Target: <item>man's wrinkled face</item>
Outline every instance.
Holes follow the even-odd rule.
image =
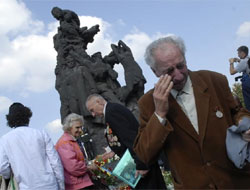
[[[103,116],[103,113],[104,105],[100,99],[93,98],[91,99],[87,102],[87,108],[89,112],[90,112],[93,117],[98,116]]]
[[[187,80],[188,74],[188,70],[186,65],[186,61],[183,55],[177,46],[171,43],[164,43],[159,46],[154,52],[155,64],[155,68],[152,68],[152,69],[158,78],[159,77],[166,74],[170,75],[172,78],[173,84],[174,82],[173,89],[174,89],[178,91],[182,90]]]

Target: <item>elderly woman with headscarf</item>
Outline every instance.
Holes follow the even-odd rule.
[[[64,190],[64,182],[63,167],[59,156],[52,143],[51,139],[45,131],[41,131],[33,128],[28,127],[32,113],[29,108],[20,103],[14,103],[10,106],[8,115],[6,115],[7,123],[9,127],[14,128],[0,139],[0,174],[6,179],[10,178],[11,170],[13,171],[14,177],[18,185],[20,190]]]
[[[61,158],[64,169],[65,183],[65,189],[68,190],[90,189],[94,189],[93,184],[90,178],[89,173],[89,169],[93,169],[93,166],[87,166],[86,161],[82,152],[77,142],[77,137],[81,136],[83,124],[83,117],[75,113],[71,113],[64,119],[63,123],[63,127],[64,133],[58,141],[56,145],[56,149],[58,152]]]

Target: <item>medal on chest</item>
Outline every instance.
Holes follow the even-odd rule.
[[[223,116],[222,110],[221,112],[218,106],[217,108],[216,106],[215,110],[215,114],[217,118],[222,118]]]
[[[116,146],[120,147],[121,145],[121,143],[119,141],[117,136],[113,134],[113,132],[111,128],[110,128],[108,124],[107,123],[107,127],[105,133],[106,131],[106,135],[108,140],[109,146],[114,147],[112,146]]]

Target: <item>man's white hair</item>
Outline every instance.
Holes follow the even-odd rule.
[[[144,56],[146,62],[151,68],[155,68],[155,59],[153,55],[154,51],[163,44],[166,43],[170,43],[175,45],[179,48],[181,52],[185,59],[185,54],[186,50],[184,42],[181,38],[175,35],[168,35],[170,36],[160,38],[154,41],[147,46]]]

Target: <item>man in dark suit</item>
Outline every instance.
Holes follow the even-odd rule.
[[[153,42],[147,47],[145,57],[146,61],[159,79],[154,88],[149,91],[139,100],[140,120],[140,126],[139,133],[135,141],[134,149],[140,159],[146,163],[150,163],[155,160],[160,151],[164,150],[168,158],[173,179],[175,189],[250,189],[250,165],[245,166],[242,170],[236,168],[227,156],[225,141],[227,128],[234,124],[237,125],[244,116],[250,116],[249,112],[242,108],[237,107],[230,91],[226,77],[218,73],[207,71],[200,71],[192,72],[188,70],[185,57],[185,46],[182,39],[174,35],[159,39]],[[249,130],[243,134],[243,139],[249,141]]]
[[[124,154],[127,148],[128,148],[131,154],[135,161],[136,165],[136,175],[140,174],[142,177],[136,187],[136,189],[166,189],[166,188],[162,174],[157,162],[155,162],[150,166],[148,166],[139,160],[133,150],[133,144],[138,130],[139,124],[134,116],[131,111],[124,106],[120,104],[107,102],[103,97],[97,94],[92,94],[87,98],[86,105],[87,108],[91,113],[93,117],[100,116],[104,117],[105,121],[107,125],[106,136],[111,150],[115,153],[120,157]]]

